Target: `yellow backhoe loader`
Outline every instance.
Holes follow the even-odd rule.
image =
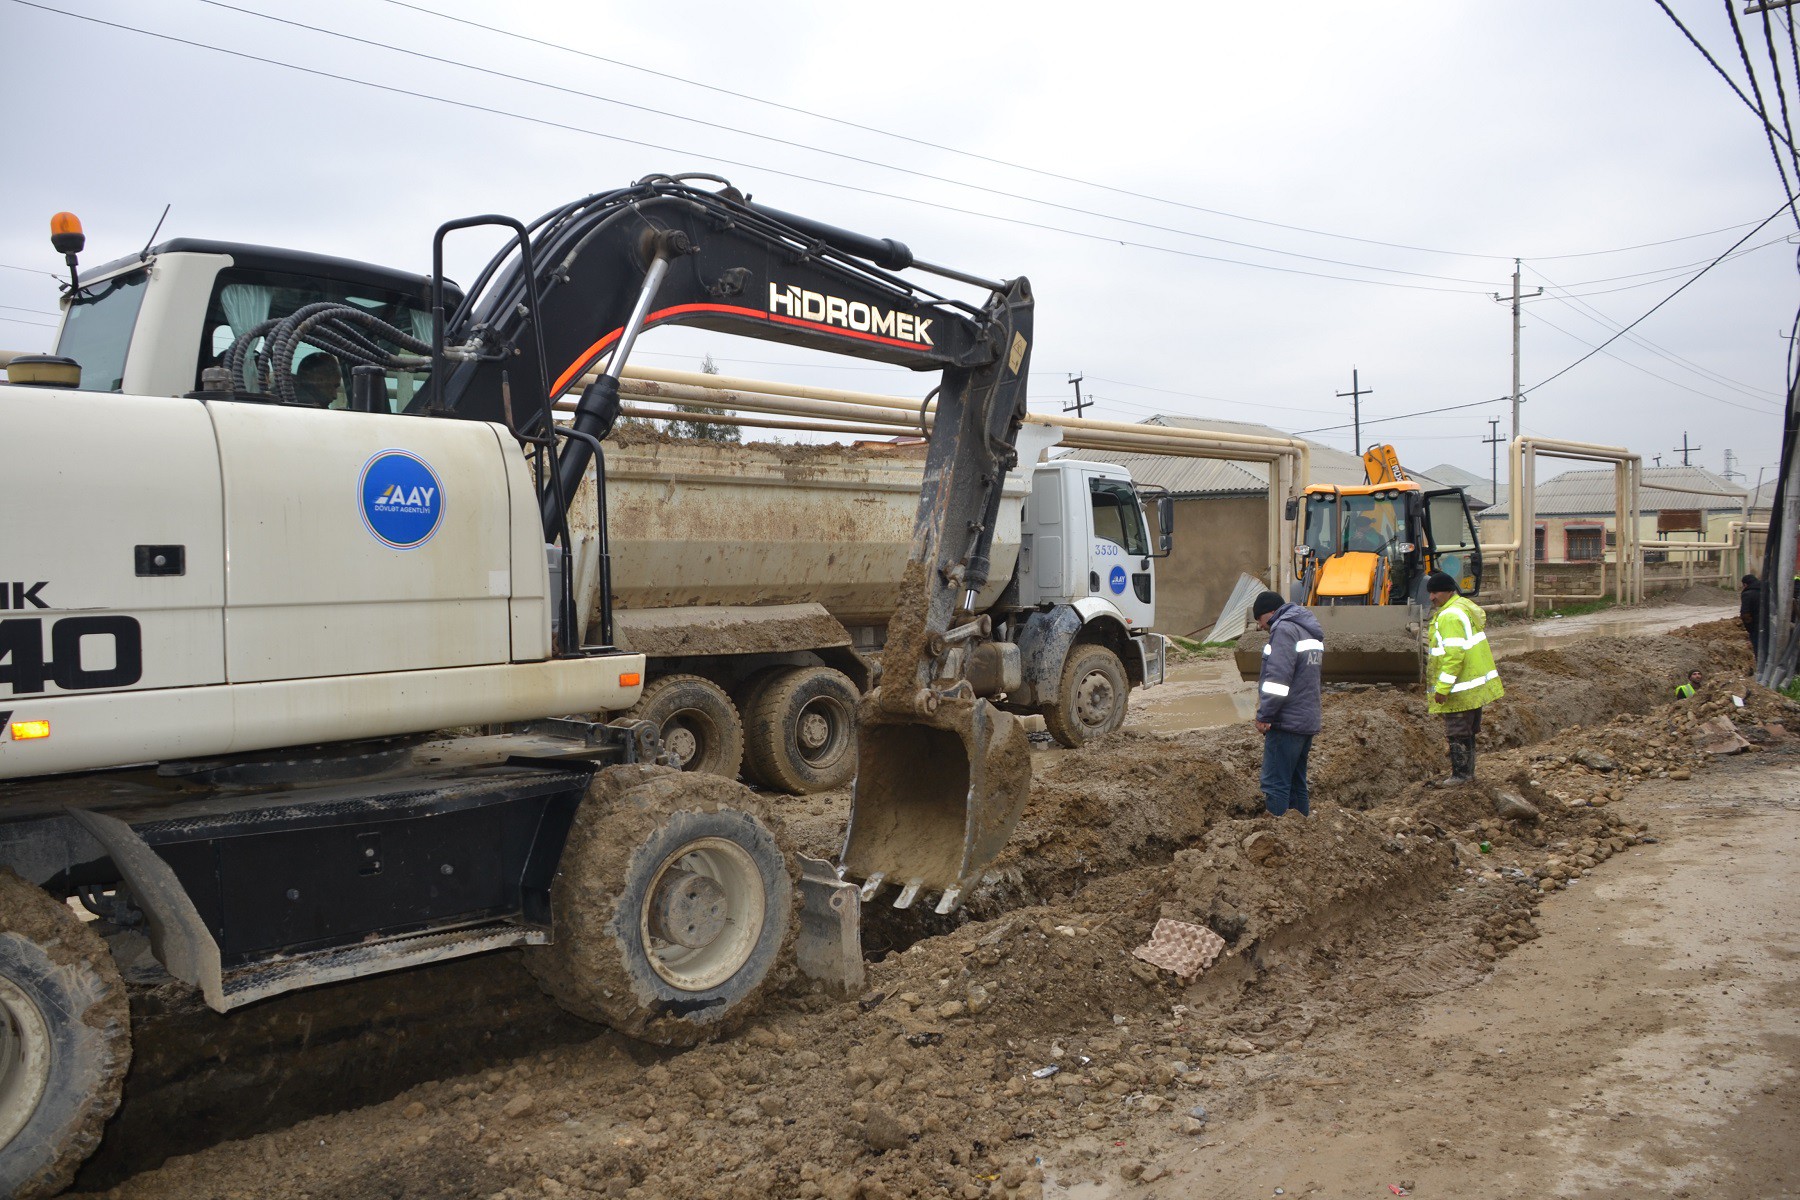
[[[1392,445],[1379,445],[1364,453],[1366,484],[1353,486],[1318,484],[1307,487],[1302,502],[1290,501],[1288,520],[1303,522],[1289,599],[1313,609],[1323,629],[1326,648],[1322,666],[1324,682],[1414,683],[1424,679],[1423,625],[1430,605],[1424,586],[1429,573],[1441,570],[1456,579],[1464,595],[1478,595],[1482,569],[1479,542],[1462,489],[1427,490],[1405,474]],[[1242,677],[1257,679],[1264,635],[1253,629],[1237,644],[1236,657]]]

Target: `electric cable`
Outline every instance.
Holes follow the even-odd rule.
[[[1729,0],[1724,0],[1725,8],[1741,60],[1746,69],[1747,79],[1755,100],[1756,110],[1762,121],[1770,152],[1777,168],[1783,192],[1791,197],[1800,183],[1800,168],[1797,168],[1795,182],[1790,184],[1788,169],[1776,144],[1777,131],[1770,120],[1760,84],[1743,38],[1740,24]],[[1792,134],[1790,130],[1783,139],[1792,155],[1794,151]],[[1800,210],[1795,210],[1790,199],[1790,212],[1794,217],[1796,226],[1800,228]],[[1785,97],[1783,97],[1783,109],[1785,114]]]
[[[1790,194],[1777,209],[1720,256],[1692,276],[1659,302],[1607,340],[1555,373],[1519,393],[1523,395],[1534,391],[1573,369],[1610,345],[1675,298],[1763,228],[1778,218],[1781,212],[1789,209],[1795,197]]]
[[[1633,334],[1627,339],[1635,344],[1710,381],[1719,383],[1754,399],[1775,400],[1772,390],[1743,383],[1677,355],[1639,335]],[[1549,298],[1611,330],[1618,329],[1618,323],[1594,306],[1577,297],[1569,297],[1557,294],[1563,288],[1534,265],[1530,270],[1553,289],[1546,293]]]
[[[620,143],[801,181],[829,188],[1042,231],[1198,260],[1334,281],[1446,294],[1485,295],[1486,289],[1441,287],[1390,280],[1374,280],[1231,258],[992,213],[821,178],[715,154],[674,147],[494,107],[341,74],[70,11],[32,0],[9,0],[18,5],[162,41],[362,87]]]
[[[1664,12],[1694,47],[1713,68],[1751,112],[1756,115],[1772,136],[1781,136],[1783,141],[1788,140],[1775,130],[1766,117],[1698,40],[1672,11],[1666,0],[1653,0]]]
[[[1607,351],[1608,357],[1621,364],[1672,386],[1712,401],[1746,411],[1764,413],[1772,411],[1769,407],[1756,407],[1720,397],[1658,374],[1641,365]],[[1535,317],[1538,321],[1580,344],[1591,348],[1595,345],[1554,323],[1540,313]]]
[[[1450,282],[1480,284],[1484,281],[1336,259],[1246,242],[1063,203],[975,183],[692,116],[677,113],[434,54],[428,53],[253,10],[222,0],[196,0],[202,4],[388,52],[666,118],[924,180],[1064,212],[1228,246],[1341,267]]]

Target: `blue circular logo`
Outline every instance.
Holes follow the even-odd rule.
[[[1121,595],[1125,592],[1127,584],[1127,575],[1123,566],[1114,564],[1109,574],[1109,586],[1114,593]]]
[[[370,533],[385,545],[400,550],[414,549],[428,542],[440,526],[445,502],[440,480],[424,460],[407,451],[392,449],[375,454],[363,467],[358,485],[362,518]]]

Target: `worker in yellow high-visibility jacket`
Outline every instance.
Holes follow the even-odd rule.
[[[1426,582],[1434,612],[1429,631],[1427,681],[1431,691],[1428,712],[1445,716],[1452,774],[1435,785],[1448,786],[1470,782],[1474,777],[1477,739],[1483,706],[1503,695],[1503,687],[1485,631],[1485,611],[1459,593],[1455,579],[1442,572],[1433,572]]]

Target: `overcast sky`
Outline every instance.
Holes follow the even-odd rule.
[[[84,219],[91,265],[142,247],[165,204],[174,206],[159,237],[196,236],[281,245],[427,271],[432,230],[447,218],[494,210],[528,219],[567,200],[654,172],[714,171],[771,205],[908,243],[920,257],[991,277],[1030,276],[1038,300],[1032,408],[1055,412],[1074,396],[1066,376],[1083,371],[1096,416],[1127,421],[1165,413],[1261,421],[1295,432],[1349,424],[1352,368],[1360,370],[1365,420],[1505,397],[1511,384],[1510,275],[1521,256],[1525,290],[1523,386],[1537,385],[1640,316],[1778,209],[1785,196],[1762,128],[1652,0],[1298,0],[1170,5],[657,3],[340,0],[0,0],[6,181],[0,192],[0,349],[47,349],[57,304],[47,218],[65,208]],[[1787,340],[1797,304],[1793,218],[1784,213],[1619,342],[1529,395],[1522,424],[1532,434],[1626,445],[1667,465],[1686,434],[1697,464],[1719,472],[1728,448],[1751,483],[1779,457]],[[907,372],[717,335],[670,329],[645,338],[639,362],[692,368],[709,351],[725,372],[917,395],[924,386]],[[1364,427],[1364,441],[1392,439],[1415,468],[1447,461],[1487,475],[1489,417],[1509,433],[1510,407],[1500,403]],[[1670,0],[1671,7],[1739,80],[1744,68],[1718,0]],[[450,274],[467,281],[494,247],[469,237],[454,248]],[[1742,18],[1761,81],[1770,80],[1760,16]],[[1785,24],[1777,24],[1784,80],[1795,75]],[[1349,450],[1349,428],[1307,435]]]

